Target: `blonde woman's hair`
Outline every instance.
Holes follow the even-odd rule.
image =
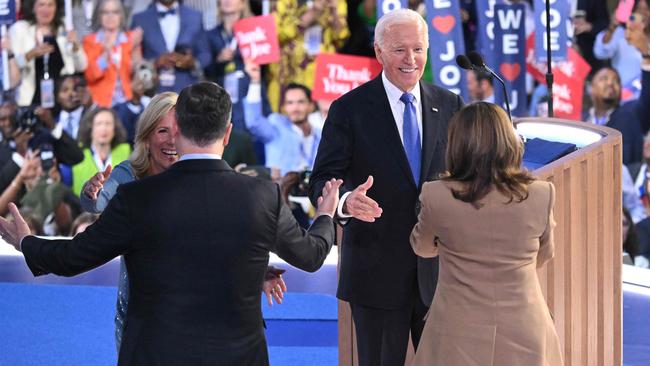
[[[137,124],[134,142],[134,150],[130,158],[131,165],[135,175],[139,179],[146,177],[151,165],[149,158],[149,153],[146,142],[150,136],[154,133],[157,123],[173,109],[175,108],[178,96],[175,92],[164,92],[153,97],[139,118]]]

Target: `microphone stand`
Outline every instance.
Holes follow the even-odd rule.
[[[550,34],[550,0],[546,0],[546,31],[547,61],[547,69],[546,78],[548,93],[548,99],[547,103],[548,107],[548,117],[554,117],[553,106],[553,87],[554,77],[552,71],[551,49]]]

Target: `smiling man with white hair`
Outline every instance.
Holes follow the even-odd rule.
[[[437,279],[437,259],[418,259],[409,245],[409,235],[416,222],[416,205],[422,183],[434,179],[446,169],[444,161],[448,123],[451,116],[464,105],[460,97],[446,90],[420,80],[426,64],[429,40],[426,22],[419,14],[411,10],[403,9],[388,13],[380,19],[375,29],[375,53],[383,68],[381,75],[341,97],[332,104],[324,128],[311,178],[310,195],[314,202],[328,180],[335,177],[344,179],[337,217],[350,221],[345,228],[341,250],[341,268],[337,297],[350,303],[357,334],[359,365],[403,365],[410,333],[416,348],[424,325],[423,318],[432,300]]]

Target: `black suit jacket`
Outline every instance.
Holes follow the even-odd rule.
[[[324,215],[316,219],[309,232],[300,229],[282,199],[277,185],[236,173],[223,160],[190,160],[177,162],[166,172],[121,187],[97,222],[73,239],[49,241],[30,236],[23,240],[22,249],[29,267],[35,275],[50,273],[72,276],[98,266],[119,255],[124,254],[130,281],[129,305],[125,330],[118,365],[266,365],[268,361],[261,309],[261,290],[271,250],[291,264],[304,270],[315,271],[321,266],[335,238],[332,219]]]
[[[332,177],[342,178],[345,186],[343,190],[352,190],[365,181],[370,174],[374,177],[374,184],[367,195],[377,201],[384,212],[381,217],[372,224],[353,219],[345,226],[341,258],[339,283],[337,296],[346,301],[379,308],[394,309],[405,305],[417,277],[423,301],[428,306],[432,300],[437,280],[437,259],[417,258],[410,246],[409,235],[417,220],[416,210],[421,184],[425,181],[433,180],[444,171],[448,123],[451,117],[463,104],[462,99],[448,90],[420,81],[423,117],[423,141],[421,176],[421,182],[414,182],[413,178],[380,75],[374,79],[344,95],[332,104],[323,131],[310,183],[310,197],[314,201],[320,193],[325,182]]]

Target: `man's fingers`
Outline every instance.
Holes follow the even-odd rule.
[[[16,205],[12,202],[10,203],[9,204],[9,209],[16,222],[16,223],[25,224],[26,224]]]
[[[287,290],[286,284],[281,275],[280,276],[279,283],[280,289],[281,287],[282,292],[286,292]]]
[[[272,293],[270,291],[265,293],[266,294],[267,302],[269,306],[273,306],[273,300]]]
[[[372,187],[374,180],[374,178],[370,175],[365,182],[357,187],[357,190],[363,191],[364,192],[368,190]]]

